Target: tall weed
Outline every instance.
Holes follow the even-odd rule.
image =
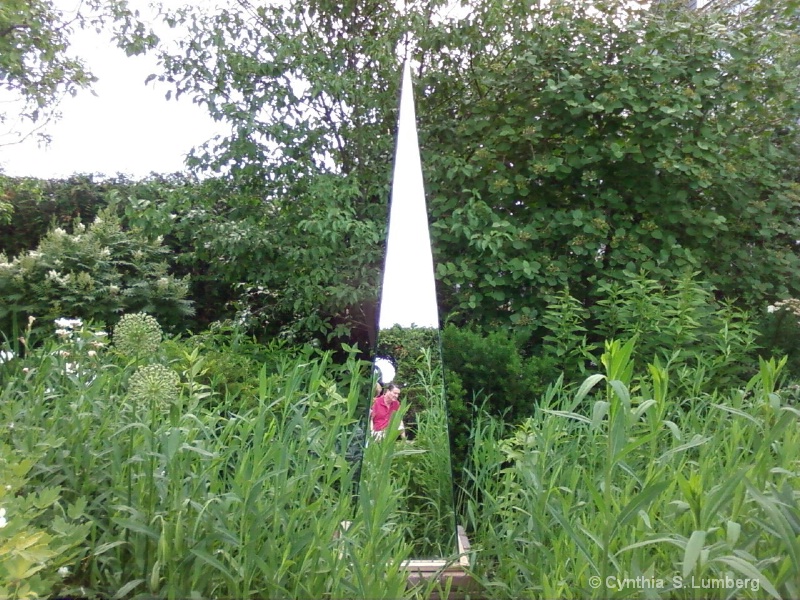
[[[759,372],[743,389],[704,394],[688,405],[672,382],[670,368],[656,361],[643,374],[635,368],[633,343],[607,342],[601,360],[604,370],[588,377],[574,393],[558,381],[541,400],[537,414],[509,433],[493,419],[482,418],[474,430],[473,447],[461,509],[479,546],[476,574],[492,597],[609,597],[718,598],[795,597],[800,577],[797,540],[800,434],[797,408],[787,405],[778,386],[781,363],[764,361]]]
[[[364,393],[363,364],[353,356],[343,365],[333,365],[330,355],[313,352],[276,352],[255,374],[254,381],[232,393],[203,374],[210,368],[200,347],[169,340],[148,357],[129,358],[109,348],[90,349],[51,340],[25,357],[1,364],[0,419],[15,426],[8,436],[9,447],[19,454],[40,457],[30,468],[30,491],[59,487],[64,503],[84,503],[89,538],[57,589],[63,595],[125,598],[142,595],[170,598],[205,597],[403,597],[406,581],[401,562],[411,553],[401,530],[397,502],[402,491],[384,483],[396,453],[389,445],[378,461],[382,475],[365,486],[357,503],[354,497],[356,467],[346,452],[357,445]]]

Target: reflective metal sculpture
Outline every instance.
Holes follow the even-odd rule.
[[[398,444],[393,471],[394,482],[405,493],[403,526],[407,528],[407,540],[414,545],[413,555],[418,558],[452,556],[456,546],[456,533],[447,413],[444,392],[438,312],[435,289],[434,270],[416,125],[410,67],[406,64],[404,70],[393,179],[385,264],[379,314],[379,328],[375,367],[377,383],[370,409],[370,432],[368,439],[371,444]],[[367,451],[362,477],[370,477],[369,455]]]

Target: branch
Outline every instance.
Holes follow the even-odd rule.
[[[8,35],[17,29],[29,29],[32,27],[28,24],[24,23],[22,24],[12,25],[6,28],[7,29],[0,30],[0,37],[4,37]]]

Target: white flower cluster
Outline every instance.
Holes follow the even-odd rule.
[[[6,351],[4,350],[0,350],[0,364],[2,364],[9,361],[15,357],[15,356],[14,352],[10,350]]]
[[[69,345],[69,349],[62,349],[58,351],[58,355],[66,358],[74,355],[87,347],[91,348],[85,354],[90,358],[97,357],[97,350],[105,346],[108,334],[104,331],[90,331],[84,330],[84,322],[79,318],[57,318],[54,322],[57,327],[55,334],[64,342]],[[89,372],[81,369],[81,365],[77,362],[65,362],[65,370],[68,375],[88,376]],[[95,379],[95,375],[91,375],[86,382],[87,386]]]
[[[73,335],[74,330],[79,329],[83,327],[83,321],[78,318],[71,319],[65,318],[59,318],[54,321],[58,329],[56,329],[56,334],[60,337],[66,339],[71,339]]]
[[[52,268],[46,275],[46,280],[53,281],[62,286],[68,286],[72,277],[71,274],[62,275]]]
[[[777,302],[773,305],[770,305],[766,308],[768,313],[774,313],[780,311],[787,311],[800,320],[800,299],[789,298]]]
[[[0,508],[0,529],[6,527],[7,523],[8,523],[5,517],[6,513],[6,509],[4,508]]]

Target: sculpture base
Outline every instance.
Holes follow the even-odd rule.
[[[410,559],[402,562],[400,566],[408,572],[408,588],[427,586],[435,582],[437,584],[428,596],[432,600],[459,600],[473,595],[478,588],[476,583],[469,574],[468,570],[470,566],[470,543],[463,526],[457,526],[457,548],[459,559],[455,562],[444,559]],[[347,531],[352,521],[343,521],[340,525],[342,531]],[[340,536],[337,531],[336,537]]]
[[[428,585],[434,581],[439,584],[429,597],[435,600],[451,600],[465,597],[476,590],[476,584],[469,574],[470,560],[469,555],[470,543],[463,527],[457,526],[458,561],[454,563],[443,559],[412,559],[402,562],[402,567],[408,571],[408,588],[415,587],[421,585]]]

